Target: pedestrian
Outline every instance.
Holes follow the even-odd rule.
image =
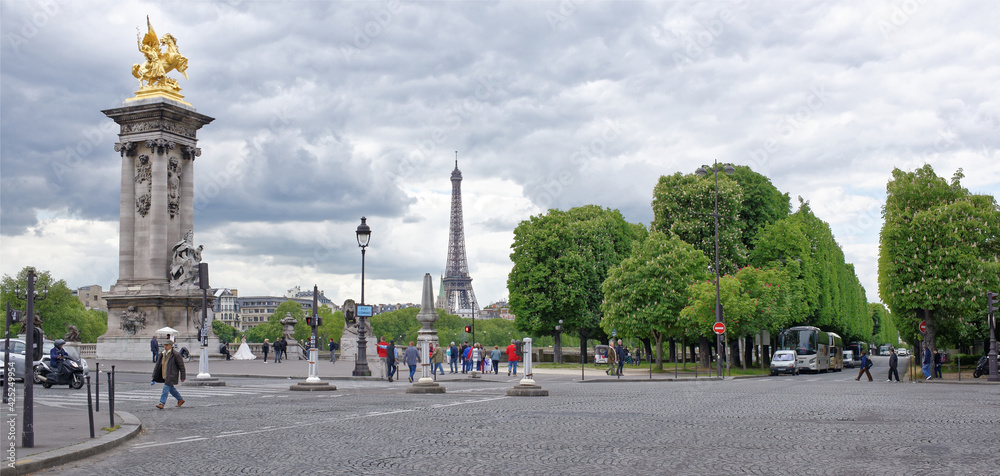
[[[608,346],[607,355],[609,368],[606,370],[606,374],[609,375],[611,371],[615,370],[616,366],[616,360],[617,354],[614,343],[614,340],[610,340]]]
[[[330,362],[335,364],[336,360],[336,350],[338,350],[339,346],[334,340],[333,338],[329,338],[329,344],[328,348],[330,353]]]
[[[445,354],[445,350],[441,346],[437,345],[432,347],[431,361],[432,367],[432,371],[435,381],[438,371],[442,375],[445,373],[443,369],[443,363]]]
[[[623,366],[625,362],[626,358],[626,351],[623,345],[623,342],[620,338],[617,342],[616,352],[617,364],[617,370],[616,375],[620,378],[623,372]]]
[[[498,374],[499,364],[502,354],[500,350],[499,351],[499,346],[495,345],[491,353],[490,357],[491,357],[494,374]]]
[[[274,363],[281,363],[282,345],[282,339],[278,338],[273,346],[275,355],[274,359]]]
[[[155,363],[159,354],[159,344],[154,334],[150,341],[150,346],[152,354],[152,362]]]
[[[385,378],[387,370],[386,364],[388,343],[385,340],[384,336],[379,339],[379,341],[377,344],[377,351],[379,363],[377,366],[379,369],[379,378]]]
[[[287,359],[287,346],[288,346],[286,337],[283,335],[281,338],[281,347],[282,357],[283,359]]]
[[[944,357],[939,350],[935,349],[933,356],[933,360],[934,370],[933,374],[935,378],[942,379],[942,368],[944,361]]]
[[[483,373],[488,373],[492,368],[492,357],[490,353],[486,353],[484,348],[484,356],[482,368],[483,368]]]
[[[517,364],[518,360],[517,347],[514,339],[512,339],[506,349],[508,360],[508,376],[510,376],[512,371],[514,376],[518,375],[517,374]]]
[[[467,372],[467,364],[469,360],[469,350],[468,341],[464,341],[460,348],[459,355],[459,359],[461,366],[463,374]]]
[[[453,340],[450,344],[449,348],[450,360],[449,358],[450,370],[450,374],[457,374],[458,372],[459,352],[458,348]]]
[[[872,377],[869,370],[873,364],[868,356],[867,350],[862,350],[861,365],[858,376],[855,380],[859,381],[862,375],[867,375],[869,382],[873,381]]]
[[[228,348],[228,343],[224,342],[220,344],[220,348],[219,350],[220,354],[224,355],[227,361],[231,360],[231,355]]]
[[[474,343],[471,354],[472,356],[473,367],[475,371],[482,372],[482,356],[483,358],[482,348],[479,343]]]
[[[397,363],[396,354],[396,348],[394,344],[394,340],[390,340],[387,345],[386,352],[386,362],[388,381],[391,382],[393,381],[393,377],[396,372],[396,361]]]
[[[923,356],[922,367],[922,371],[926,378],[926,380],[930,380],[932,377],[932,350],[929,346],[925,346]]]
[[[409,381],[413,383],[413,377],[417,368],[417,364],[421,362],[419,352],[414,345],[414,341],[409,341],[409,347],[405,350],[404,357],[404,362],[409,368]]]
[[[266,365],[267,362],[268,355],[270,348],[270,347],[268,339],[264,339],[262,346],[263,360]]]
[[[186,373],[183,360],[178,352],[173,349],[173,341],[167,339],[163,345],[164,349],[153,368],[151,385],[158,383],[163,383],[164,385],[159,402],[156,406],[159,409],[163,409],[166,402],[168,394],[174,397],[177,401],[177,407],[181,407],[185,401],[175,387],[180,382],[184,382],[186,378]]]
[[[898,356],[894,348],[890,348],[888,379],[887,382],[891,382],[893,380],[893,376],[895,376],[895,381],[899,383],[899,375],[897,369],[898,360]]]

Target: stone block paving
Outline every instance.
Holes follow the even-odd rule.
[[[406,383],[364,382],[346,389],[337,381],[338,391],[318,393],[279,391],[287,382],[262,379],[228,379],[228,385],[268,390],[192,399],[183,408],[153,409],[154,401],[124,400],[119,405],[140,418],[147,431],[130,443],[109,453],[46,471],[57,475],[132,475],[141,467],[155,473],[167,463],[172,474],[526,474],[531,475],[615,473],[676,474],[996,474],[1000,459],[995,443],[1000,427],[1000,387],[993,385],[940,385],[855,382],[846,371],[840,374],[717,381],[602,382],[582,384],[566,378],[535,377],[550,393],[549,397],[507,397],[504,392],[519,381],[504,376],[488,381],[448,380],[446,395],[405,394]],[[132,383],[121,391],[127,393],[140,387]]]

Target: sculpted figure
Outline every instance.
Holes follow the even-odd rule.
[[[145,62],[134,64],[132,70],[133,76],[138,79],[141,89],[164,88],[179,91],[180,87],[176,80],[165,76],[173,70],[177,70],[187,79],[186,71],[188,62],[187,58],[180,54],[176,42],[176,38],[169,33],[158,39],[147,15],[147,24],[148,30],[146,34],[140,38],[137,30],[137,38],[138,48],[145,58]],[[166,52],[162,51],[162,46],[166,46]]]
[[[171,284],[177,287],[188,285],[195,286],[197,279],[197,267],[201,260],[201,254],[204,246],[193,247],[193,230],[189,230],[182,241],[178,242],[172,249],[172,261],[170,274]]]

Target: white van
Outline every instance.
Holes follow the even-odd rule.
[[[797,357],[796,351],[792,350],[778,350],[772,355],[770,366],[770,373],[773,377],[781,373],[787,373],[793,375],[798,375],[799,371],[796,365]]]

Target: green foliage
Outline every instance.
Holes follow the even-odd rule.
[[[35,301],[34,310],[41,318],[43,332],[48,339],[62,339],[68,331],[71,324],[80,330],[81,343],[93,343],[107,331],[107,313],[96,310],[87,310],[67,286],[65,280],[55,280],[48,271],[36,272],[35,290],[39,297]],[[26,301],[15,294],[15,288],[19,288],[22,293],[26,292],[29,267],[24,267],[15,278],[4,274],[0,288],[0,305],[4,310],[7,302],[11,304],[12,309],[26,311]],[[24,331],[16,324],[12,329],[12,335]],[[42,293],[47,289],[47,294]]]
[[[654,219],[651,225],[651,231],[658,231],[667,234],[675,234],[714,260],[715,254],[715,230],[714,219],[709,215],[713,213],[716,196],[715,180],[711,173],[703,178],[693,174],[683,175],[679,172],[669,176],[661,176],[655,188],[652,204]],[[723,274],[734,272],[747,263],[747,248],[743,241],[744,223],[737,219],[719,218],[719,251],[720,269]],[[724,217],[738,217],[741,213],[743,191],[738,182],[721,172],[718,179],[718,214]]]
[[[510,257],[514,265],[508,279],[509,301],[517,329],[536,335],[551,335],[559,319],[563,320],[564,331],[603,339],[601,326],[601,302],[604,296],[601,287],[610,269],[631,253],[633,243],[642,239],[646,232],[643,226],[627,223],[618,211],[589,205],[567,211],[551,210],[546,214],[532,217],[516,226]]]
[[[873,322],[873,334],[872,341],[878,345],[887,343],[897,347],[898,344],[899,334],[896,328],[893,316],[883,304],[879,303],[869,303],[868,306],[871,318]]]
[[[935,173],[929,164],[910,173],[895,169],[887,186],[887,197],[883,212],[884,222],[880,237],[879,268],[879,291],[882,299],[892,312],[899,331],[906,341],[915,342],[919,335],[917,324],[926,317],[928,326],[927,340],[933,347],[938,336],[953,344],[962,345],[986,336],[985,293],[991,289],[1000,289],[1000,210],[994,197],[985,195],[974,195],[961,186],[962,170],[957,171],[950,183]]]
[[[791,285],[793,281],[786,270],[777,268],[765,268],[745,267],[733,275],[724,276],[720,282],[720,299],[723,306],[728,337],[740,337],[755,334],[761,330],[767,329],[774,334],[790,326],[792,322],[802,317],[795,314],[797,307],[794,302],[801,299],[795,287]],[[715,287],[713,280],[694,283],[688,290],[691,296],[690,303],[681,313],[688,323],[690,335],[707,337],[714,333],[711,328],[715,321]]]
[[[743,197],[739,217],[743,225],[742,242],[746,248],[752,252],[755,247],[755,238],[763,228],[788,216],[790,211],[790,199],[787,193],[781,193],[766,176],[753,172],[748,166],[735,166],[736,170],[733,177],[742,189]]]
[[[235,342],[237,337],[240,333],[239,329],[236,328],[218,320],[213,320],[212,325],[212,330],[216,337],[222,342],[230,343]]]
[[[464,327],[473,325],[473,320],[446,313],[443,309],[436,309],[438,317],[434,324],[440,344],[445,345],[451,342],[476,341],[490,347],[497,345],[505,347],[512,338],[521,338],[522,334],[517,332],[512,321],[500,318],[475,320],[475,339],[471,333],[465,333]],[[398,344],[416,340],[421,326],[416,317],[419,312],[419,308],[406,308],[383,313],[371,317],[372,329],[376,336],[388,340],[395,339]]]

